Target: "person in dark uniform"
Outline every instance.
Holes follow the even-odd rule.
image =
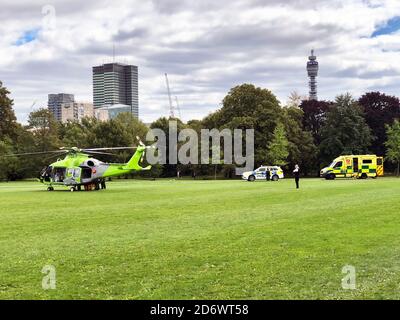
[[[298,165],[296,163],[295,168],[293,171],[293,172],[295,179],[296,184],[296,188],[299,189],[300,172],[300,169]]]
[[[271,175],[271,173],[268,167],[266,170],[266,181],[270,181]]]

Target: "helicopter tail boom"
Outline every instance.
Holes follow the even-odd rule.
[[[143,159],[146,148],[145,146],[139,146],[136,151],[134,155],[132,157],[128,162],[124,168],[125,169],[139,171],[146,170],[150,170],[152,166],[148,166],[144,168],[139,164]]]

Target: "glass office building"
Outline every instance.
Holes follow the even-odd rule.
[[[122,105],[130,107],[122,108],[118,107],[114,110],[121,110],[121,112],[130,112],[137,117],[139,116],[138,85],[138,67],[136,66],[117,63],[111,63],[93,67],[93,103],[95,108],[99,108],[107,106],[110,111],[114,105]]]

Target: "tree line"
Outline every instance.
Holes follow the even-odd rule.
[[[399,98],[378,92],[369,92],[356,99],[347,93],[339,95],[332,101],[300,100],[292,97],[286,105],[282,105],[275,95],[268,89],[257,87],[251,84],[242,84],[231,89],[222,101],[222,107],[201,120],[192,120],[184,123],[178,119],[162,117],[151,123],[150,128],[162,129],[168,135],[168,124],[170,120],[176,120],[178,124],[178,132],[187,128],[193,129],[200,134],[200,129],[255,129],[255,166],[266,165],[280,165],[287,171],[291,171],[295,164],[299,164],[304,175],[317,176],[321,168],[327,165],[336,157],[346,154],[364,154],[371,153],[386,157],[386,170],[399,172],[400,158],[400,103]],[[93,118],[86,118],[79,122],[58,123],[46,108],[30,112],[26,125],[19,124],[16,118],[10,93],[0,82],[0,155],[10,155],[18,153],[44,152],[74,146],[81,148],[100,147],[133,146],[137,135],[144,141],[149,127],[129,114],[120,114],[114,119],[103,122]],[[0,179],[12,180],[35,177],[40,169],[55,160],[52,154],[40,156],[16,156],[0,157]],[[221,163],[214,165],[191,164],[187,165],[156,165],[149,174],[154,177],[169,177],[176,176],[178,171],[182,175],[223,177],[230,178],[234,177],[234,165]],[[130,157],[130,152],[122,152],[112,158],[101,158],[105,161],[124,162]]]

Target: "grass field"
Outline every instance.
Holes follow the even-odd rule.
[[[67,191],[46,192],[40,184],[30,182],[0,183],[0,299],[269,299],[377,299],[400,298],[400,178],[358,180],[327,181],[316,179],[303,179],[301,189],[296,191],[293,180],[282,180],[277,183],[230,181],[121,181],[109,183],[107,191],[71,193]],[[55,265],[57,273],[57,290],[43,290],[41,286],[43,265]],[[357,273],[357,290],[342,290],[342,268],[345,264],[355,266]]]

